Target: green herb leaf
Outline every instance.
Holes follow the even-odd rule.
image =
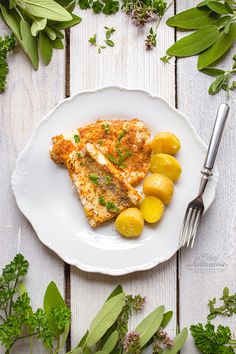
[[[108,354],[112,352],[112,351],[115,347],[117,343],[119,336],[118,332],[116,331],[114,331],[107,340],[104,345],[102,349],[102,351],[104,351]]]
[[[107,299],[106,301],[107,301],[114,297],[115,296],[120,294],[123,293],[123,289],[121,285],[118,285],[111,293]]]
[[[170,349],[165,349],[162,354],[177,354],[181,348],[182,348],[186,341],[188,336],[188,332],[187,328],[184,328],[176,337],[174,340],[173,347]]]
[[[219,29],[214,25],[209,25],[211,26],[206,26],[187,36],[183,38],[178,41],[168,49],[166,53],[170,56],[184,57],[188,56],[192,56],[200,53],[211,46],[215,43],[219,36]]]
[[[60,329],[58,325],[53,319],[52,316],[52,310],[55,308],[66,308],[67,310],[67,307],[64,300],[61,295],[55,283],[56,282],[51,281],[48,286],[45,293],[44,298],[44,310],[49,322],[50,326],[53,331],[55,335],[58,335],[62,333],[61,327]]]
[[[88,336],[86,340],[86,344],[90,346],[94,345],[106,332],[112,325],[116,320],[125,304],[125,295],[126,294],[122,293],[118,295],[105,302],[101,309],[91,323]]]
[[[207,4],[208,7],[213,11],[219,14],[228,14],[229,12],[225,5],[224,4],[219,2],[220,1],[209,1]]]
[[[217,18],[216,18],[209,16],[209,11],[204,10],[197,8],[192,8],[190,9],[182,12],[174,16],[169,18],[166,23],[170,26],[173,27],[177,27],[187,29],[199,29],[205,26],[214,24],[216,22]]]
[[[97,44],[96,38],[96,34],[93,35],[95,36],[90,37],[88,41],[91,45],[96,46]]]
[[[114,43],[112,40],[105,40],[105,42],[108,46],[113,47],[114,47],[115,44]]]
[[[33,36],[37,36],[38,32],[43,30],[46,26],[47,25],[47,21],[46,19],[42,19],[38,18],[40,19],[35,18],[31,26],[31,32]]]
[[[207,67],[203,69],[200,71],[207,75],[211,76],[216,77],[225,73],[225,71],[221,69],[209,67]]]
[[[58,49],[64,49],[64,45],[61,39],[57,38],[56,39],[56,40],[52,42],[53,48]]]
[[[98,13],[102,12],[104,6],[102,2],[101,4],[101,1],[97,0],[95,1],[93,1],[92,8],[94,13],[98,14]]]
[[[45,65],[48,65],[50,62],[52,57],[53,49],[53,42],[52,42],[44,31],[41,31],[39,34],[39,48],[42,59]]]
[[[213,95],[220,91],[220,88],[221,90],[223,84],[224,84],[226,77],[225,75],[220,75],[222,76],[217,77],[213,82],[209,88],[208,92],[209,92],[210,95]]]
[[[72,14],[72,20],[68,21],[61,22],[57,24],[57,28],[61,30],[65,29],[70,28],[78,24],[82,21],[81,17],[78,16],[74,14]]]
[[[164,313],[162,321],[160,326],[161,328],[165,328],[168,324],[172,318],[173,314],[173,311],[169,311],[165,313]]]
[[[236,23],[232,23],[229,30],[229,33],[225,34],[227,33],[222,32],[220,36],[210,48],[204,52],[200,54],[199,58],[198,59],[198,70],[200,70],[210,65],[223,56],[230,48],[234,42],[236,38]]]
[[[21,37],[20,24],[21,19],[15,9],[12,9],[11,12],[7,11],[6,7],[0,4],[0,7],[2,15],[7,25],[11,30],[15,36],[20,45],[23,46]]]
[[[164,310],[164,306],[160,306],[152,312],[136,327],[135,331],[139,333],[140,335],[140,344],[141,348],[148,342],[158,329],[160,326],[163,318]]]
[[[56,0],[56,2],[66,9],[68,11],[71,13],[72,13],[75,8],[76,2],[76,0],[72,0],[68,2],[68,0]]]
[[[24,9],[34,16],[56,21],[68,21],[72,20],[72,18],[71,14],[67,11],[60,5],[56,2],[52,0],[21,0],[22,6],[23,10]]]
[[[31,28],[30,24],[26,21],[25,20],[21,20],[20,25],[20,29],[22,41],[21,42],[23,48],[26,53],[30,59],[32,63],[32,64],[36,70],[38,69],[39,59],[38,54],[38,50],[37,41],[36,37],[33,37],[31,33]]]
[[[50,39],[53,41],[57,38],[56,32],[51,28],[48,26],[46,26],[45,29],[45,31]]]

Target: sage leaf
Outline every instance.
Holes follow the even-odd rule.
[[[68,353],[66,354],[84,354],[82,349],[79,347],[74,349]]]
[[[114,331],[109,337],[105,343],[102,349],[102,351],[104,351],[108,354],[112,352],[112,351],[115,347],[117,343],[119,336],[118,331]]]
[[[222,16],[224,17],[220,17],[215,23],[216,26],[217,24],[217,27],[221,28],[225,26],[229,23],[230,25],[232,18],[231,16]]]
[[[198,8],[202,7],[207,6],[207,5],[210,0],[203,0],[205,1],[201,1],[201,2],[197,4],[197,8]]]
[[[58,23],[57,26],[58,29],[65,29],[70,28],[80,23],[82,20],[79,16],[72,14],[72,20]]]
[[[88,337],[89,332],[88,329],[81,339],[78,344],[77,347],[79,347],[83,348],[86,342],[87,337]]]
[[[125,295],[126,294],[122,293],[120,294],[115,296],[109,300],[105,302],[101,309],[91,323],[88,336],[86,340],[86,344],[90,346],[94,345],[106,332],[112,325],[116,320],[125,304]]]
[[[33,36],[37,36],[38,32],[43,30],[46,26],[47,24],[47,20],[45,19],[39,19],[35,18],[31,26],[31,32]]]
[[[164,354],[177,354],[181,348],[182,348],[186,341],[187,340],[188,332],[187,328],[185,328],[175,337],[173,345],[174,346],[170,349],[166,349],[161,353]]]
[[[39,59],[38,54],[38,50],[37,41],[36,37],[32,36],[31,32],[31,28],[30,24],[26,21],[25,20],[21,20],[20,25],[21,39],[21,44],[23,49],[30,59],[32,63],[32,64],[36,70],[38,69]]]
[[[57,26],[59,23],[56,25],[51,25],[50,23],[50,28],[56,33],[56,37],[60,39],[64,39],[64,35],[62,31],[57,28]]]
[[[203,27],[204,26],[214,24],[217,20],[217,18],[210,16],[208,11],[197,8],[191,8],[176,15],[169,18],[166,23],[168,25],[172,27],[177,27],[185,29],[198,29]]]
[[[208,7],[213,11],[219,14],[228,14],[229,12],[225,5],[224,4],[217,1],[209,1],[207,4]]]
[[[46,18],[47,19],[57,21],[68,21],[72,19],[72,17],[70,13],[63,8],[63,7],[53,0],[21,0],[22,8],[28,12],[32,15],[38,17]]]
[[[92,354],[92,351],[90,347],[86,346],[87,347],[83,348],[83,354]]]
[[[160,326],[161,328],[165,328],[168,324],[172,318],[173,314],[173,311],[169,311],[165,313],[164,313],[162,321]]]
[[[204,27],[185,37],[179,40],[166,51],[167,55],[171,56],[182,57],[186,57],[195,55],[200,53],[214,44],[218,38],[220,33],[218,28],[214,25],[210,25]]]
[[[53,48],[58,49],[63,49],[64,47],[64,45],[61,39],[57,38],[55,38],[57,39],[52,42]]]
[[[48,26],[46,26],[45,31],[50,39],[53,40],[55,40],[57,37],[56,33],[53,29]]]
[[[123,289],[121,285],[118,285],[111,293],[107,299],[106,301],[107,301],[114,297],[115,296],[120,294],[123,293]]]
[[[39,35],[39,47],[41,56],[44,64],[47,65],[50,63],[52,57],[53,49],[53,42],[52,42],[44,31],[41,31]]]
[[[44,298],[44,310],[47,316],[50,312],[52,308],[59,307],[67,307],[64,300],[61,295],[54,281],[51,281],[48,286],[45,293]]]
[[[6,7],[0,4],[0,7],[3,18],[8,27],[9,27],[15,36],[20,45],[22,46],[21,34],[20,27],[20,22],[21,20],[18,14],[15,10],[16,9],[12,9],[11,12],[7,11]]]
[[[225,71],[221,69],[209,67],[207,67],[201,70],[204,74],[211,76],[216,77],[225,73]]]
[[[62,333],[62,330],[58,328],[57,324],[52,320],[51,315],[51,310],[54,308],[59,307],[63,307],[63,308],[67,307],[64,300],[61,295],[55,283],[56,282],[51,281],[48,286],[45,293],[43,305],[45,313],[48,319],[49,324],[55,335],[58,335]],[[41,35],[44,32],[40,32]]]
[[[136,327],[135,331],[139,333],[140,335],[140,344],[141,348],[149,341],[160,326],[163,318],[164,310],[164,306],[160,306],[143,319],[140,324]]]
[[[95,352],[95,354],[107,354],[107,352],[105,351],[99,351]]]
[[[226,76],[224,75],[220,75],[222,76],[217,77],[213,82],[209,88],[208,92],[210,95],[214,95],[219,92],[226,79]]]
[[[227,33],[222,32],[220,36],[214,44],[206,51],[200,54],[199,58],[198,59],[198,65],[197,63],[198,70],[200,70],[210,65],[223,56],[230,48],[234,42],[236,38],[236,23],[232,23],[230,27],[229,32]]]
[[[72,0],[68,2],[68,0],[56,0],[56,2],[66,9],[68,11],[71,13],[72,13],[75,8],[76,2],[76,0]]]
[[[63,349],[64,346],[68,337],[69,332],[70,328],[70,325],[67,323],[65,326],[64,331],[61,336],[63,338],[61,338],[59,350]]]

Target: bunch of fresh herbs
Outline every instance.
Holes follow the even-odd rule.
[[[210,312],[207,318],[208,322],[204,325],[201,323],[199,323],[190,327],[191,333],[194,340],[196,346],[202,354],[234,354],[236,346],[236,340],[233,335],[229,327],[227,326],[220,325],[216,328],[210,321],[219,316],[231,316],[236,313],[236,294],[230,294],[229,290],[226,286],[223,290],[222,298],[221,296],[220,300],[224,303],[218,307],[216,307],[216,298],[209,300],[208,304]]]
[[[146,299],[140,295],[133,296],[125,294],[121,286],[117,286],[111,293],[98,313],[94,318],[84,336],[79,340],[78,345],[66,354],[106,354],[113,353],[120,354],[124,353],[137,354],[149,346],[153,346],[153,352],[163,354],[177,354],[184,344],[187,338],[187,328],[183,329],[172,341],[164,329],[172,318],[172,311],[164,312],[164,306],[160,306],[143,319],[133,331],[129,332],[128,327],[130,316],[143,310]],[[30,298],[22,281],[23,277],[27,274],[29,264],[21,254],[17,254],[10,264],[5,266],[0,277],[0,342],[5,349],[5,353],[9,354],[15,343],[24,338],[30,337],[31,341],[31,354],[34,341],[38,339],[50,354],[58,354],[63,351],[69,332],[71,314],[54,282],[49,283],[44,296],[43,307],[34,311],[30,303]]]
[[[186,30],[194,30],[194,32],[180,39],[167,50],[166,54],[171,57],[188,57],[198,55],[198,59],[197,68],[204,73],[210,75],[218,77],[212,84],[209,89],[209,94],[213,95],[217,93],[221,88],[227,91],[236,89],[235,81],[230,84],[230,79],[235,73],[235,66],[230,70],[226,71],[216,68],[212,68],[211,65],[220,60],[226,54],[236,41],[236,2],[233,0],[205,0],[200,2],[197,6],[182,12],[168,19],[166,23],[170,26]]]
[[[41,0],[5,0],[0,2],[0,14],[6,25],[10,28],[18,43],[24,51],[30,60],[34,68],[37,70],[39,65],[39,52],[43,62],[46,66],[50,63],[54,49],[63,49],[64,47],[63,41],[64,35],[63,30],[71,27],[81,22],[81,18],[72,13],[76,4],[76,0],[66,1],[68,0],[49,0],[45,1]]]

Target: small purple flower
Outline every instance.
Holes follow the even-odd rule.
[[[125,352],[132,354],[138,354],[141,352],[140,341],[140,335],[138,332],[134,331],[133,331],[128,334],[127,335],[124,342],[124,348]]]

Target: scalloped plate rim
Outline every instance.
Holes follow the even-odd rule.
[[[36,124],[30,137],[26,145],[18,155],[13,173],[12,172],[11,183],[13,192],[15,196],[17,206],[21,211],[24,216],[28,219],[41,242],[59,256],[63,261],[84,271],[91,273],[97,273],[114,276],[120,276],[135,272],[143,271],[151,269],[162,263],[167,261],[173,257],[179,249],[179,248],[175,251],[162,258],[159,257],[145,264],[133,266],[128,268],[118,269],[117,270],[103,267],[96,267],[84,264],[76,260],[76,261],[69,258],[61,252],[57,250],[49,243],[47,243],[41,233],[40,229],[34,221],[34,218],[27,209],[27,208],[21,200],[17,190],[19,188],[18,177],[18,167],[21,161],[28,153],[34,141],[34,137],[41,127],[60,106],[74,100],[79,96],[86,94],[94,93],[111,89],[117,89],[121,91],[126,91],[139,92],[143,93],[152,99],[158,99],[164,102],[169,108],[180,116],[187,124],[197,142],[206,149],[207,145],[199,135],[194,127],[185,114],[178,109],[174,107],[164,98],[158,95],[152,94],[146,90],[138,88],[128,88],[118,85],[109,85],[93,89],[84,90],[80,91],[69,97],[62,100],[58,103]],[[215,197],[217,184],[219,179],[219,173],[216,166],[214,169],[214,174],[212,178],[215,180],[215,187],[212,191],[212,200],[205,212],[210,207]]]

